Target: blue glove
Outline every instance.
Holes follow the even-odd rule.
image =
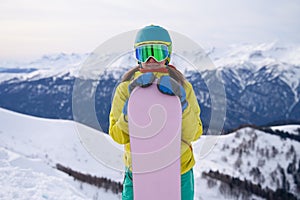
[[[134,88],[138,86],[143,88],[148,87],[153,83],[156,77],[155,76],[152,72],[148,72],[141,75],[137,78],[132,81],[129,85],[128,88],[130,94],[134,89]],[[128,113],[127,111],[128,105],[128,98],[125,103],[122,111],[124,115],[125,119]]]
[[[178,96],[180,100],[182,107],[182,113],[187,107],[188,103],[186,100],[186,93],[182,85],[181,85],[175,80],[169,76],[168,75],[164,75],[166,76],[163,76],[159,79],[157,84],[158,90],[164,94],[170,95],[173,96]]]
[[[149,87],[153,83],[156,77],[155,76],[152,72],[149,72],[145,73],[141,75],[137,78],[135,79],[130,83],[128,87],[129,91],[129,93],[131,93],[135,87],[139,86],[140,87],[144,87],[142,88]]]

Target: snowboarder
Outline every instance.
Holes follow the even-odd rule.
[[[161,93],[168,95],[177,95],[181,102],[182,107],[181,150],[181,200],[194,200],[194,182],[193,167],[195,163],[191,142],[197,140],[201,135],[203,130],[200,118],[200,109],[192,86],[178,70],[173,66],[169,64],[172,50],[172,43],[171,38],[167,30],[159,26],[153,25],[145,27],[138,31],[134,45],[135,51],[135,56],[139,65],[125,73],[120,84],[116,88],[110,113],[110,120],[109,133],[113,140],[120,144],[124,144],[125,151],[124,160],[126,166],[126,170],[123,185],[122,200],[133,200],[133,190],[131,161],[130,148],[130,140],[128,128],[128,118],[127,113],[128,99],[134,88],[138,86],[143,87],[147,87],[151,85],[156,78],[163,84],[158,88]],[[168,85],[171,87],[162,87]]]

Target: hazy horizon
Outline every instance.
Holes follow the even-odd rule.
[[[285,44],[300,44],[300,30],[300,4],[297,0],[285,1],[273,1],[269,0],[263,1],[256,0],[252,1],[248,0],[244,1],[230,0],[225,3],[216,0],[208,1],[198,1],[194,0],[183,4],[178,0],[173,1],[149,2],[141,2],[136,0],[126,1],[91,0],[87,1],[79,0],[69,1],[71,0],[45,2],[34,0],[23,1],[19,0],[0,1],[0,60],[25,59],[36,57],[46,54],[62,52],[69,53],[84,53],[91,52],[102,43],[112,37],[121,33],[141,28],[150,24],[156,24],[185,35],[204,47],[218,46],[220,47],[237,43],[248,43],[277,42]]]

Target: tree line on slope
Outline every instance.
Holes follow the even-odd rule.
[[[285,199],[293,200],[297,200],[297,197],[293,194],[281,188],[274,191],[268,188],[264,188],[259,184],[255,184],[250,181],[246,180],[241,180],[238,178],[232,177],[228,175],[220,173],[219,171],[214,171],[210,170],[209,172],[203,172],[202,175],[203,178],[210,178],[212,179],[221,181],[220,187],[220,191],[223,195],[227,195],[238,196],[242,195],[242,198],[247,199],[248,199],[251,194],[254,194],[269,200],[287,200]],[[210,180],[209,180],[209,188],[217,184]]]
[[[109,190],[111,191],[115,194],[121,193],[123,187],[121,183],[112,180],[104,177],[99,177],[93,176],[89,174],[84,174],[80,172],[75,171],[70,168],[64,166],[60,164],[56,164],[56,168],[61,171],[66,173],[70,176],[71,176],[76,180],[87,183],[91,185],[93,185],[99,188],[104,188],[106,192],[107,191]]]

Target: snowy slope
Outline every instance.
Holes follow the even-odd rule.
[[[275,191],[277,189],[283,187],[280,169],[282,168],[285,173],[286,179],[290,188],[290,192],[296,194],[300,197],[291,174],[287,173],[288,165],[292,163],[294,158],[296,160],[295,164],[298,165],[300,154],[300,143],[294,140],[287,139],[283,139],[277,136],[268,134],[264,132],[250,128],[244,128],[227,135],[219,136],[219,139],[211,152],[203,158],[199,157],[199,162],[196,166],[196,171],[200,172],[204,171],[208,172],[209,170],[218,171],[224,174],[244,180],[249,180],[255,184],[260,184],[263,189],[267,187]],[[281,125],[280,129],[289,132],[294,131],[295,128],[300,128],[300,125],[290,125],[286,127]],[[201,148],[201,139],[195,146],[195,152],[200,152]],[[206,136],[210,138],[214,136]]]
[[[102,174],[107,175],[115,174],[115,172],[100,164],[88,153],[81,143],[82,142],[79,138],[77,131],[78,128],[75,122],[62,120],[51,120],[33,117],[11,112],[0,108],[1,115],[0,116],[0,121],[5,125],[0,127],[1,139],[1,146],[28,157],[42,159],[54,167],[56,163],[60,163],[66,166],[76,166],[73,170],[79,170],[83,172],[89,172],[96,175],[102,176]],[[88,127],[82,126],[86,128],[86,134],[93,134],[94,130]],[[105,134],[98,134],[106,138],[104,139],[110,142],[114,142]],[[17,126],[14,124],[18,121]],[[103,140],[100,136],[98,139]],[[114,177],[115,180],[118,177]]]
[[[119,182],[123,181],[123,174],[99,163],[87,151],[82,145],[76,132],[75,122],[60,120],[53,120],[38,118],[16,113],[0,108],[0,120],[1,124],[0,131],[0,184],[3,189],[0,193],[1,199],[27,199],[32,196],[36,199],[117,199],[121,197],[86,184],[81,184],[54,168],[55,164],[59,163],[78,171],[102,177],[106,177]],[[268,187],[274,190],[281,187],[281,176],[277,169],[279,165],[285,170],[294,156],[299,160],[300,143],[288,139],[284,140],[272,135],[250,128],[244,128],[228,135],[220,136],[203,136],[193,145],[197,162],[194,169],[196,190],[196,199],[225,199],[220,189],[220,181],[214,186],[208,186],[208,180],[202,177],[202,173],[211,170],[218,171],[231,176],[252,181],[254,183],[259,183],[264,187]],[[208,154],[202,155],[204,144],[211,139],[215,140],[215,144]],[[291,175],[285,174],[290,185],[290,191],[295,194],[295,187]],[[251,174],[251,170],[258,166],[261,173],[258,177]],[[111,158],[122,165],[122,158]],[[253,194],[251,199],[262,199]],[[235,196],[226,196],[226,199],[235,199]],[[289,151],[293,145],[294,152]],[[107,140],[112,142],[109,137],[105,136]],[[91,133],[95,130],[87,128]],[[290,131],[290,126],[285,130]],[[300,127],[296,125],[292,129]],[[242,161],[237,163],[240,157]],[[285,129],[283,125],[280,129]],[[64,191],[64,195],[59,195]],[[271,177],[275,178],[273,182]]]
[[[80,192],[80,185],[64,174],[58,172],[53,167],[58,163],[83,173],[87,173],[101,177],[106,177],[119,182],[123,180],[123,176],[121,172],[116,171],[101,164],[95,160],[93,156],[88,153],[79,140],[74,122],[59,120],[52,120],[37,118],[16,113],[2,109],[0,109],[0,116],[1,128],[0,126],[1,169],[2,173],[1,184],[6,190],[1,195],[6,199],[28,199],[28,196],[36,195],[36,199],[85,199],[92,198],[100,190],[96,188],[89,189],[92,191],[84,192]],[[98,195],[100,199],[117,199],[118,196],[103,191]],[[122,165],[120,158],[115,160]],[[61,193],[66,189],[66,193],[62,196]],[[87,128],[91,134],[93,129]],[[14,186],[19,184],[20,188]],[[111,139],[107,137],[108,142]],[[88,188],[92,186],[85,186]]]
[[[30,199],[37,200],[43,199],[56,200],[71,200],[104,199],[113,200],[120,198],[110,192],[105,192],[104,189],[101,189],[74,181],[71,177],[56,170],[38,158],[29,158],[13,152],[2,147],[0,147],[0,187],[1,185],[0,196],[0,200],[13,200],[11,199],[26,200]]]
[[[67,178],[56,172],[49,166],[44,163],[39,159],[30,159],[8,150],[0,146],[0,183],[1,187],[0,194],[0,199],[4,200],[19,199],[52,199],[71,200],[75,199],[78,200],[82,200],[86,199],[85,195],[78,191],[74,186],[67,182]]]

